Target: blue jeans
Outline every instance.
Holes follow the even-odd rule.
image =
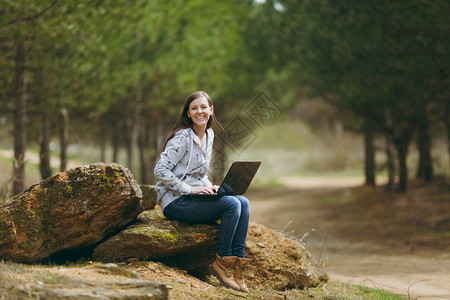
[[[176,199],[167,206],[164,210],[165,217],[170,220],[175,220],[193,223],[201,223],[221,219],[217,247],[217,252],[220,257],[231,256],[245,257],[245,246],[249,222],[250,212],[250,205],[247,198],[239,195],[233,196],[228,195],[220,197],[195,197],[195,195],[186,195]]]

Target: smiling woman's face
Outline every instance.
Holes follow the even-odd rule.
[[[206,126],[213,112],[213,107],[209,105],[208,101],[205,97],[201,97],[192,101],[189,105],[189,109],[187,113],[189,118],[193,121],[194,125],[199,126]]]

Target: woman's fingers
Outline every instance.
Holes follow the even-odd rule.
[[[194,194],[211,194],[213,193],[211,189],[206,187],[196,187],[191,190],[191,192]]]
[[[211,187],[196,187],[191,190],[192,193],[195,194],[214,194],[218,192],[218,186],[215,186]]]
[[[214,194],[215,193],[212,188],[205,187],[203,191],[204,193],[209,194]]]

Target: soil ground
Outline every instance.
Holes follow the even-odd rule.
[[[383,187],[374,188],[361,186],[361,180],[356,178],[332,180],[328,179],[316,179],[288,178],[283,180],[287,187],[261,191],[253,190],[248,194],[252,204],[252,221],[262,224],[285,233],[296,239],[303,239],[308,249],[329,274],[331,283],[338,281],[362,285],[403,295],[412,299],[450,299],[450,192],[444,178],[431,185],[427,185],[417,182],[411,183],[407,194],[387,193]]]
[[[403,295],[410,299],[450,299],[450,192],[446,182],[442,179],[429,186],[413,181],[407,194],[387,193],[383,187],[374,188],[361,186],[361,178],[339,179],[315,178],[284,178],[285,187],[251,191],[247,194],[252,204],[251,220],[282,232],[305,245],[307,249],[330,276],[330,282],[318,288],[279,291],[259,286],[252,287],[249,295],[223,288],[212,276],[204,282],[183,271],[153,262],[137,262],[120,264],[127,270],[137,273],[141,278],[171,285],[170,299],[337,299],[393,299],[383,294],[382,290]],[[81,287],[91,286],[95,290],[95,283],[102,287],[105,280],[118,280],[113,276],[108,276],[86,268],[95,263],[89,262],[74,265],[54,266],[9,264],[0,262],[0,294],[3,299],[29,299],[28,288],[45,289],[67,288],[67,275],[78,280],[88,280],[89,284],[81,282]],[[366,286],[381,291],[378,295],[373,295],[367,288],[351,286],[344,283]],[[262,236],[261,241],[273,244],[267,237]]]

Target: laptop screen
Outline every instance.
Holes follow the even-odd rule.
[[[227,190],[227,194],[243,195],[247,190],[255,175],[261,164],[261,162],[257,161],[238,161],[233,163],[223,181],[221,186],[226,190]]]

